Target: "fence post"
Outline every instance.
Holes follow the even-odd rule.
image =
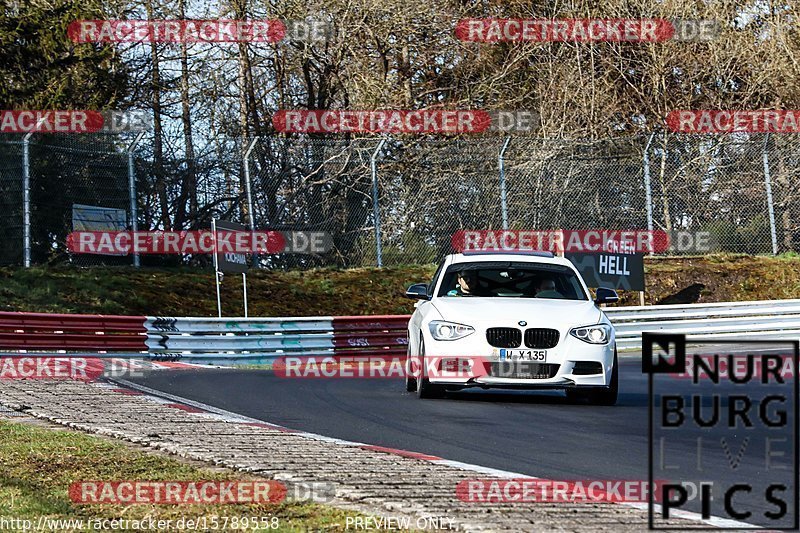
[[[144,135],[145,131],[141,131],[127,149],[128,165],[129,198],[131,222],[131,229],[134,233],[138,231],[138,214],[136,192],[135,171],[134,150]],[[140,267],[140,258],[134,246],[133,257],[133,264],[136,268]]]
[[[763,169],[765,182],[766,196],[768,207],[768,211],[770,224],[771,240],[773,255],[778,255],[778,250],[774,206],[772,192],[768,153],[768,147],[769,133],[766,133],[762,151]]]
[[[244,171],[246,195],[248,210],[249,225],[251,232],[251,243],[254,242],[255,222],[252,197],[249,158],[251,153],[259,139],[258,137],[254,137],[248,146],[244,154]],[[259,264],[258,254],[254,249],[253,256],[253,263],[257,268]]]
[[[500,190],[501,210],[503,230],[508,230],[507,192],[506,187],[506,183],[504,163],[504,155],[511,140],[511,136],[508,136],[505,141],[498,155],[498,160],[500,184]]]
[[[643,170],[646,200],[647,227],[650,237],[650,242],[652,242],[653,234],[653,219],[652,198],[652,194],[650,174],[649,150],[655,135],[655,132],[649,136],[643,155]],[[652,257],[654,253],[652,247],[649,253]]]
[[[25,268],[31,267],[31,236],[30,213],[30,171],[29,148],[29,140],[34,131],[30,131],[23,138],[23,199],[23,263]]]
[[[373,210],[376,244],[377,266],[382,268],[382,251],[381,236],[380,215],[379,198],[377,172],[377,158],[387,139],[383,137],[371,157],[370,162],[371,172],[372,176]]]

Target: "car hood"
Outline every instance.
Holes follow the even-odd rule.
[[[526,321],[528,327],[549,327],[562,330],[573,327],[599,323],[603,313],[590,301],[579,301],[548,299],[488,297],[448,297],[437,299],[432,303],[444,320],[480,327],[517,327],[520,321]]]

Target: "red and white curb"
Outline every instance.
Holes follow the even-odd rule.
[[[136,394],[143,398],[166,407],[177,408],[207,418],[275,430],[314,440],[342,446],[355,447],[366,450],[386,453],[433,463],[502,479],[543,479],[531,475],[492,468],[443,458],[423,453],[368,444],[329,437],[313,433],[295,430],[235,413],[206,404],[174,395],[121,379],[110,379],[110,383],[96,382],[95,386],[108,389],[124,394]],[[673,517],[702,523],[708,526],[731,529],[761,529],[756,526],[739,521],[718,517],[703,518],[701,514],[689,511],[671,510]],[[628,506],[643,511],[648,511],[648,504],[643,502],[614,502],[615,504]],[[655,503],[654,512],[661,512],[661,506]]]

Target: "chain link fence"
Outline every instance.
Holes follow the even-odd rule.
[[[23,158],[24,146],[21,137],[0,143],[0,203],[0,223],[2,227],[3,237],[0,241],[0,264],[21,264],[23,260],[23,189],[24,173]]]
[[[720,251],[756,254],[781,250],[773,250],[770,211],[775,212],[774,181],[769,165],[770,159],[776,162],[795,157],[793,144],[776,144],[778,137],[757,136],[743,137],[711,136],[699,138],[653,136],[650,153],[653,199],[653,217],[658,228],[668,230],[707,231],[712,235]],[[776,228],[776,232],[791,234],[792,228]],[[794,251],[793,243],[782,251]],[[768,191],[774,197],[769,202]],[[781,198],[786,191],[780,190]]]
[[[30,257],[33,264],[69,261],[80,264],[131,264],[131,257],[75,256],[66,252],[65,237],[73,229],[72,210],[74,204],[124,210],[129,230],[131,226],[131,195],[135,202],[139,229],[208,229],[212,217],[233,220],[259,229],[325,231],[333,237],[334,251],[324,255],[287,254],[261,257],[261,266],[268,268],[304,268],[329,265],[346,266],[393,265],[435,262],[451,251],[451,235],[458,230],[647,229],[709,233],[715,251],[756,254],[795,252],[800,245],[798,213],[798,137],[757,135],[693,136],[655,134],[647,136],[586,140],[486,137],[436,139],[399,137],[342,138],[268,137],[248,140],[228,139],[213,143],[194,160],[156,155],[153,145],[143,142],[129,159],[130,139],[98,135],[44,136],[0,141],[0,215],[5,235],[0,246],[0,264],[22,264],[25,256],[24,195],[26,149],[30,188]],[[204,264],[209,258],[142,256],[142,265]],[[134,175],[134,189],[129,188],[129,175]]]
[[[71,261],[84,265],[93,264],[131,264],[130,258],[107,256],[90,256],[70,257],[66,249],[66,240],[73,227],[73,209],[76,205],[97,206],[120,210],[123,214],[123,226],[129,221],[128,161],[126,152],[120,150],[119,140],[111,135],[94,134],[90,135],[48,135],[34,139],[21,137],[0,143],[0,220],[3,225],[5,235],[0,246],[0,264],[47,264]],[[83,214],[88,223],[108,223],[102,212],[86,209]]]

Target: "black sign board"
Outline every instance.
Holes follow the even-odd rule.
[[[609,253],[605,252],[589,253],[573,253],[567,252],[564,256],[575,265],[588,286],[593,288],[606,287],[625,290],[640,291],[645,291],[644,262],[644,253]]]
[[[240,253],[217,253],[218,270],[222,272],[247,273],[249,269],[247,262],[247,255]],[[247,227],[241,224],[226,221],[216,220],[216,228],[217,232],[224,231],[249,231]]]

